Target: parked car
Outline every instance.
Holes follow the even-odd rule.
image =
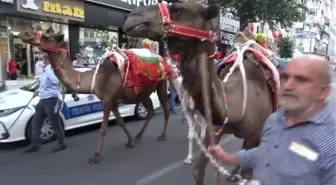
[[[35,107],[39,100],[39,97],[34,97],[30,103],[28,104],[33,95],[33,92],[37,90],[39,86],[39,82],[35,81],[20,88],[13,89],[0,93],[0,123],[4,124],[9,130],[10,137],[4,140],[0,140],[0,143],[6,143],[29,139],[31,138],[31,125],[33,117],[35,113]],[[83,94],[78,94],[79,101],[74,101],[72,94],[66,94],[64,100],[64,105],[60,111],[59,117],[60,115],[61,122],[64,127],[64,130],[70,130],[102,122],[103,116],[102,107],[102,103],[95,95]],[[122,117],[136,116],[140,119],[146,119],[148,112],[141,102],[137,104],[119,104],[119,110]],[[41,141],[45,143],[54,139],[55,137],[54,132],[47,118],[46,118],[43,123],[40,135]],[[160,104],[159,100],[155,92],[150,95],[154,109],[158,108]],[[0,139],[2,134],[6,132],[0,124]],[[111,111],[110,120],[116,119]],[[15,119],[18,118],[17,122],[10,128]]]

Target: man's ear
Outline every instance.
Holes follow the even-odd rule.
[[[220,7],[217,5],[209,5],[206,9],[205,13],[204,14],[205,19],[209,20],[210,19],[216,18],[219,15],[220,11]]]

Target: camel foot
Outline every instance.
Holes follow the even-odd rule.
[[[238,174],[234,174],[236,175],[232,175],[227,178],[228,181],[233,182],[238,182],[241,178],[242,177]]]
[[[125,146],[125,148],[134,148],[136,145],[135,141],[133,140],[129,141],[128,142]]]
[[[164,135],[162,135],[158,137],[157,140],[158,141],[165,141],[166,140],[166,136]]]
[[[99,163],[102,159],[102,157],[100,153],[96,152],[95,152],[92,158],[88,159],[88,163],[91,164],[95,164]]]
[[[191,164],[192,162],[192,158],[191,157],[187,157],[184,161],[185,164]]]

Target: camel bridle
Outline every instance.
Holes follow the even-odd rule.
[[[50,47],[43,44],[42,40],[42,36],[43,32],[42,31],[38,31],[36,35],[36,41],[37,47],[38,47],[43,50],[55,53],[58,53],[63,54],[64,58],[61,60],[61,64],[59,66],[53,67],[53,70],[56,72],[60,72],[63,67],[63,64],[67,56],[68,58],[69,54],[69,50],[64,48]],[[76,96],[78,94],[80,86],[80,74],[81,73],[77,72],[77,79],[76,83],[77,87],[77,92],[75,92]]]
[[[197,38],[201,40],[207,40],[213,42],[216,40],[217,36],[216,32],[210,31],[201,30],[188,27],[176,24],[171,20],[170,13],[166,4],[162,3],[158,3],[159,11],[160,9],[161,23],[161,30],[164,32],[165,36],[169,33],[173,34],[195,38]]]

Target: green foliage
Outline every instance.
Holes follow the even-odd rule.
[[[281,38],[278,43],[279,52],[279,56],[282,58],[292,58],[293,56],[295,46],[295,42],[288,37],[283,37],[285,38]]]
[[[223,11],[230,12],[235,16],[239,18],[240,24],[241,29],[244,29],[249,23],[258,22],[267,23],[272,28],[276,27],[276,24],[280,24],[282,28],[291,27],[293,22],[300,21],[304,20],[304,13],[300,12],[305,12],[309,9],[305,6],[306,2],[300,3],[298,0],[215,0],[221,7]]]

